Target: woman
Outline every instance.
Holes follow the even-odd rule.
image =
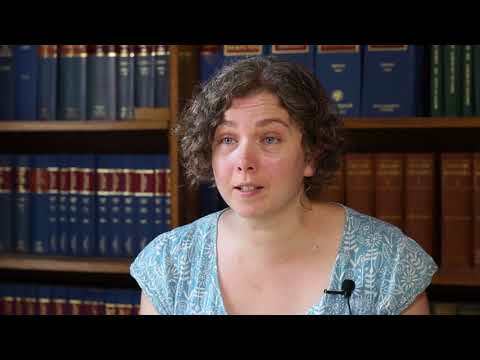
[[[315,76],[298,65],[269,58],[256,57],[240,61],[223,68],[194,98],[183,114],[176,131],[181,141],[187,176],[193,184],[207,180],[214,182],[228,208],[158,236],[138,256],[131,267],[131,274],[143,289],[140,314],[428,314],[429,309],[425,291],[437,267],[429,255],[396,227],[337,203],[325,203],[311,200],[311,191],[319,189],[330,180],[341,159],[343,141],[340,120],[329,112],[328,100]],[[325,293],[325,290],[341,290],[346,280],[351,282],[349,293]]]

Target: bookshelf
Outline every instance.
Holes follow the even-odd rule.
[[[4,254],[0,256],[0,268],[8,270],[44,271],[59,272],[88,273],[115,274],[121,274],[125,275],[129,273],[129,267],[132,259],[123,259],[85,258],[58,257],[35,255]]]
[[[17,154],[24,153],[71,153],[75,154],[90,153],[130,153],[135,154],[168,153],[170,160],[171,226],[176,227],[187,221],[179,204],[189,194],[183,187],[182,175],[178,162],[179,158],[176,137],[170,130],[175,124],[178,113],[192,90],[194,81],[185,77],[190,72],[184,69],[192,66],[191,61],[196,61],[192,46],[180,46],[170,45],[170,87],[169,92],[170,104],[169,108],[135,108],[135,120],[120,121],[0,121],[0,152]],[[13,254],[0,254],[0,273],[9,274],[13,272],[30,273],[34,280],[36,272],[67,273],[71,273],[77,278],[88,278],[89,274],[107,274],[129,278],[129,268],[132,258],[90,258]]]

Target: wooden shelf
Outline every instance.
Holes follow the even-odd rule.
[[[59,257],[55,257],[36,255],[2,254],[0,257],[0,269],[17,270],[42,271],[67,272],[92,273],[123,274],[128,274],[132,259],[125,258],[119,259],[91,258]]]
[[[345,118],[344,120],[345,128],[350,129],[412,129],[417,128],[421,129],[448,128],[480,128],[480,117],[429,117],[392,118]]]
[[[480,271],[467,270],[463,271],[446,271],[440,269],[434,276],[432,282],[433,285],[438,285],[461,286],[480,286]]]
[[[0,132],[75,132],[128,131],[165,130],[169,128],[170,116],[170,112],[168,108],[136,108],[136,120],[120,121],[4,121],[0,122]]]

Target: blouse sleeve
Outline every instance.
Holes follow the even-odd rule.
[[[175,272],[171,257],[169,255],[169,244],[168,233],[164,233],[153,240],[139,253],[130,267],[130,274],[135,279],[142,290],[148,297],[159,314],[168,315],[173,313],[173,307],[175,290],[168,285],[174,283]]]
[[[388,258],[383,274],[384,274],[381,282],[377,313],[383,315],[397,315],[402,313],[408,306],[412,304],[418,295],[425,291],[431,282],[433,274],[438,270],[438,268],[431,256],[427,253],[413,240],[402,233],[398,231],[398,238],[393,241],[394,246],[388,252]]]

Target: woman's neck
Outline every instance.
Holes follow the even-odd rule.
[[[266,216],[253,218],[243,218],[231,210],[226,220],[229,231],[229,237],[232,241],[232,246],[242,253],[247,253],[251,256],[263,262],[283,263],[299,255],[311,250],[312,245],[308,235],[313,212],[313,207],[307,202],[305,206],[299,205],[284,210],[280,212]]]

